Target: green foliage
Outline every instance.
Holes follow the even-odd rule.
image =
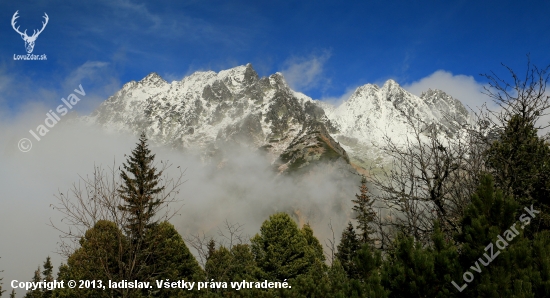
[[[146,136],[142,133],[138,143],[132,154],[123,165],[124,170],[121,173],[121,177],[124,183],[119,190],[120,197],[125,201],[125,205],[119,206],[120,209],[129,213],[128,224],[126,228],[133,241],[143,238],[147,230],[155,225],[154,217],[162,202],[156,196],[164,190],[164,186],[158,186],[163,171],[157,172],[153,164],[155,156],[148,147]]]
[[[202,281],[204,277],[204,273],[197,261],[190,252],[183,239],[171,223],[164,221],[150,228],[145,237],[146,241],[143,249],[147,251],[147,258],[140,273],[139,281],[149,281],[153,284],[157,280],[164,280],[168,279],[173,281],[183,279],[186,281]],[[180,289],[163,289],[149,292],[145,291],[149,294],[154,294],[154,297],[172,297],[178,293],[185,291]]]
[[[323,248],[318,239],[314,236],[313,231],[309,223],[307,223],[302,227],[301,232],[306,240],[307,246],[307,248],[311,251],[309,251],[308,255],[315,259],[319,260],[323,263],[325,261],[325,257],[323,252]]]
[[[245,244],[238,244],[233,246],[230,250],[222,246],[213,252],[206,262],[205,269],[208,280],[214,279],[216,281],[231,281],[254,280],[258,273],[258,269],[249,245]]]
[[[127,242],[121,231],[116,227],[115,223],[109,221],[101,220],[96,223],[92,228],[87,231],[80,241],[80,247],[67,259],[67,265],[61,265],[59,269],[58,280],[64,280],[66,284],[70,280],[101,280],[105,285],[110,280],[114,282],[122,280],[124,267],[123,265],[126,260],[124,255],[119,254],[119,250],[124,251],[127,245]],[[114,289],[107,289],[104,291],[98,291],[95,289],[81,289],[77,288],[73,289],[63,289],[55,290],[53,297],[103,297],[120,296]]]
[[[537,209],[543,211],[536,221],[541,223],[541,229],[550,229],[550,210],[548,202],[550,195],[550,148],[546,142],[537,136],[537,130],[532,123],[519,115],[514,115],[508,122],[503,132],[499,135],[499,139],[492,144],[487,153],[487,164],[492,170],[496,185],[503,190],[505,194],[511,195],[523,206],[534,204]]]
[[[118,254],[118,249],[124,251],[129,242],[113,222],[105,221],[99,221],[92,229],[88,230],[80,243],[81,247],[74,252],[68,259],[68,264],[60,266],[58,279],[65,280],[102,280],[104,285],[110,280],[114,282],[122,280],[125,268],[124,264],[128,259],[128,255]],[[171,223],[161,222],[148,230],[145,236],[145,244],[142,248],[148,257],[139,269],[136,279],[140,281],[148,281],[152,283],[156,280],[162,279],[196,281],[204,279],[204,274],[197,261],[190,252],[182,238]],[[56,291],[56,297],[102,297],[121,296],[113,289],[99,292],[93,289],[67,289],[63,291]],[[164,289],[155,291],[151,290],[142,291],[143,296],[151,295],[155,297],[172,297],[182,293],[181,289]],[[136,291],[131,295],[140,295]]]
[[[43,268],[44,269],[42,272],[44,278],[42,279],[46,281],[46,282],[50,282],[54,281],[53,274],[53,265],[51,264],[51,260],[49,255],[44,263]],[[50,298],[52,295],[52,291],[44,291],[42,297],[45,298]]]
[[[314,262],[317,248],[308,245],[308,241],[302,231],[298,229],[297,224],[285,213],[278,213],[273,215],[263,223],[258,234],[251,239],[251,246],[254,257],[261,271],[262,278],[274,281],[281,281],[294,278],[301,274],[307,273]]]
[[[466,211],[462,224],[462,233],[456,236],[461,245],[461,254],[459,259],[462,268],[471,272],[475,278],[467,286],[463,292],[464,297],[546,297],[550,292],[548,287],[549,267],[547,251],[550,247],[547,233],[536,235],[534,241],[524,237],[523,225],[517,221],[516,212],[518,204],[512,197],[507,197],[499,190],[493,189],[493,180],[491,176],[486,176],[481,178],[481,184]],[[457,284],[461,287],[465,282],[460,278]],[[481,268],[481,273],[477,272],[472,268]],[[545,293],[541,296],[534,293]]]
[[[354,260],[357,255],[357,251],[361,248],[360,242],[350,221],[347,226],[343,233],[340,242],[337,248],[336,258],[338,259],[340,265],[346,273],[349,278],[358,278],[358,269],[356,264]]]
[[[396,239],[395,248],[389,255],[388,260],[383,264],[382,281],[383,286],[391,292],[389,297],[453,297],[455,289],[450,280],[460,275],[461,268],[458,262],[458,254],[453,244],[446,243],[444,239],[444,235],[441,231],[438,224],[435,224],[434,233],[432,236],[433,245],[429,247],[423,247],[411,237],[401,235]]]
[[[33,290],[29,290],[24,297],[25,298],[42,298],[43,296],[43,291],[40,289],[37,289]],[[34,275],[31,281],[36,283],[42,281],[41,271],[39,266],[38,268],[34,273]]]
[[[368,243],[364,243],[357,252],[353,262],[357,265],[357,270],[359,285],[352,283],[353,288],[365,297],[387,297],[388,291],[382,287],[381,280],[381,274],[382,258],[381,253]]]
[[[550,297],[550,231],[544,231],[536,234],[532,242],[532,254],[533,268],[532,272],[533,288],[534,297]]]
[[[376,217],[376,213],[374,211],[372,206],[374,202],[371,198],[367,195],[368,189],[366,185],[366,179],[363,175],[361,182],[360,190],[360,194],[356,194],[356,199],[352,200],[354,204],[352,209],[356,214],[356,219],[358,223],[357,228],[359,232],[359,238],[362,243],[368,243],[372,245],[375,241],[370,236],[375,232],[371,225],[375,221]]]

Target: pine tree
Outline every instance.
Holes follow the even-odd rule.
[[[158,186],[163,171],[158,172],[153,164],[155,156],[148,147],[146,136],[142,133],[138,143],[131,155],[123,165],[124,170],[121,173],[123,184],[119,191],[120,197],[125,201],[124,205],[118,206],[122,210],[128,212],[129,216],[127,226],[125,227],[133,242],[143,240],[145,232],[155,224],[154,218],[163,201],[156,196],[164,190],[164,186]]]
[[[211,238],[208,243],[207,246],[207,254],[206,259],[208,260],[213,254],[216,250],[216,244],[214,240],[214,239]]]
[[[373,246],[375,240],[370,237],[375,232],[371,224],[376,218],[376,214],[374,211],[372,206],[374,202],[367,194],[368,190],[366,183],[367,182],[366,177],[363,176],[361,182],[360,190],[360,194],[356,194],[356,199],[351,201],[355,204],[352,209],[356,212],[356,219],[358,223],[357,228],[359,232],[359,238],[362,243],[368,243]]]
[[[14,288],[13,290],[12,288],[12,292],[10,294],[10,298],[15,298],[16,293]]]
[[[43,297],[43,293],[41,289],[34,289],[36,290],[32,290],[28,291],[24,297],[25,298],[41,298]],[[33,282],[37,283],[42,281],[42,280],[40,268],[39,266],[38,268],[35,272],[32,281]]]
[[[42,273],[46,282],[51,282],[54,280],[53,275],[53,266],[52,266],[50,257],[48,256],[43,266],[44,270]],[[44,298],[48,298],[52,296],[52,291],[50,290],[44,290],[43,295]]]
[[[262,271],[262,279],[268,279],[274,281],[280,281],[297,277],[297,276],[308,272],[312,265],[312,252],[303,233],[298,228],[294,220],[287,213],[277,213],[269,217],[262,225],[259,233],[251,239],[251,248],[258,266]]]
[[[451,283],[453,279],[457,279],[460,275],[461,268],[458,262],[458,254],[455,248],[452,244],[445,243],[444,236],[436,222],[434,225],[434,231],[432,235],[432,240],[434,244],[432,247],[424,247],[411,236],[400,235],[395,241],[395,249],[391,251],[386,262],[384,262],[382,273],[382,284],[384,288],[390,291],[389,297],[454,297],[458,293]],[[486,297],[484,296],[471,296],[474,297]]]
[[[492,177],[488,175],[482,177],[480,185],[465,213],[461,223],[463,231],[455,237],[461,245],[460,265],[471,277],[469,282],[460,277],[455,281],[459,287],[465,287],[461,294],[465,297],[545,297],[550,295],[548,266],[549,258],[547,252],[550,247],[550,239],[545,231],[541,236],[535,235],[535,242],[525,237],[522,228],[526,223],[518,220],[521,214],[516,214],[518,204],[511,196],[507,196],[499,189],[495,189]],[[473,268],[482,268],[479,273]]]
[[[380,271],[382,263],[382,257],[380,251],[375,249],[373,246],[368,243],[364,243],[359,250],[358,250],[354,259],[354,263],[357,269],[357,278],[352,282],[353,287],[365,297],[387,297],[388,291],[384,289],[381,283],[381,273]],[[358,280],[359,284],[356,283]]]
[[[357,255],[357,253],[361,246],[360,242],[350,221],[347,227],[343,232],[339,245],[337,247],[337,251],[336,256],[344,270],[349,278],[358,278],[358,272],[356,264],[355,265],[354,260]]]

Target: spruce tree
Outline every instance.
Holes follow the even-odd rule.
[[[164,190],[164,186],[159,186],[161,178],[162,171],[157,172],[153,164],[155,156],[148,147],[146,135],[143,132],[136,147],[130,156],[123,165],[124,170],[120,171],[123,184],[119,190],[120,197],[124,200],[125,204],[118,207],[123,211],[127,211],[129,216],[127,225],[125,228],[133,242],[139,241],[143,239],[145,232],[155,224],[154,217],[162,204],[162,200],[158,198],[158,194]]]
[[[43,266],[44,271],[42,271],[42,273],[46,282],[50,282],[54,281],[53,274],[53,266],[52,266],[50,257],[48,256]],[[48,298],[52,296],[52,291],[50,290],[44,290],[43,295],[44,298]]]
[[[356,219],[358,223],[357,228],[359,232],[359,238],[362,243],[368,243],[373,246],[374,241],[370,236],[375,232],[371,225],[371,224],[376,218],[376,214],[374,211],[372,206],[374,202],[367,194],[368,190],[366,183],[367,182],[366,177],[362,176],[361,184],[360,189],[360,194],[356,194],[356,199],[351,201],[355,204],[352,209],[356,214]]]
[[[208,243],[207,246],[207,254],[206,259],[208,260],[213,254],[216,250],[216,244],[214,239],[212,238],[211,238]]]
[[[5,292],[5,290],[2,290],[2,283],[3,277],[0,277],[0,297],[1,297],[3,292]],[[2,271],[4,270],[0,270],[0,273],[4,272]]]
[[[13,290],[12,288],[12,292],[10,294],[10,298],[15,298],[16,293],[14,288]]]
[[[41,289],[37,289],[33,290],[29,290],[24,297],[25,298],[41,298],[43,297],[43,293]],[[40,270],[40,265],[37,270],[34,273],[34,275],[32,281],[33,282],[37,283],[42,281],[41,271]]]
[[[349,278],[358,278],[358,272],[357,267],[354,260],[357,255],[357,251],[360,249],[361,245],[351,222],[348,222],[348,226],[346,228],[343,232],[339,245],[337,247],[337,251],[336,256],[339,262]]]

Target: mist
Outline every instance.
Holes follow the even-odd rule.
[[[106,132],[96,127],[86,125],[67,115],[38,141],[31,136],[29,130],[44,122],[45,114],[52,107],[33,105],[23,114],[0,123],[0,189],[2,189],[0,215],[0,266],[5,287],[9,289],[10,280],[29,281],[37,267],[43,264],[47,256],[51,256],[55,269],[66,260],[58,254],[60,233],[49,225],[50,221],[63,228],[62,214],[51,207],[58,202],[55,194],[65,193],[84,176],[92,174],[95,166],[118,168],[125,160],[124,154],[130,155],[139,137],[130,134]],[[170,220],[184,238],[199,233],[220,241],[218,233],[224,230],[225,221],[243,226],[243,235],[251,237],[258,232],[262,222],[275,212],[288,212],[300,226],[307,222],[311,224],[315,234],[323,245],[332,238],[331,223],[337,242],[350,216],[354,194],[358,192],[359,176],[342,170],[334,165],[319,166],[307,174],[299,176],[278,175],[265,157],[255,150],[240,147],[222,150],[223,160],[204,162],[198,154],[163,147],[156,144],[150,144],[150,148],[156,155],[155,161],[159,166],[161,160],[173,165],[167,173],[170,177],[177,178],[180,168],[185,170],[184,183],[177,198],[181,201],[170,207],[181,210]],[[20,138],[28,138],[33,144],[29,152],[22,152],[17,148]]]

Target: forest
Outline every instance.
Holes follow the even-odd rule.
[[[541,69],[529,63],[525,75],[520,76],[509,69],[513,81],[507,82],[493,74],[485,76],[489,82],[486,93],[498,105],[497,109],[481,108],[474,113],[474,121],[455,131],[445,131],[410,115],[410,125],[414,135],[405,146],[399,146],[388,139],[384,149],[392,159],[392,166],[382,171],[370,171],[362,179],[353,201],[352,217],[344,231],[333,231],[341,235],[340,241],[317,239],[309,223],[299,226],[291,215],[283,212],[275,213],[265,219],[257,234],[250,238],[243,237],[239,225],[226,222],[223,243],[211,239],[181,235],[169,220],[176,214],[185,215],[185,210],[171,207],[177,200],[183,177],[166,177],[167,163],[158,163],[143,133],[121,168],[110,173],[97,169],[81,189],[75,189],[72,196],[60,193],[56,210],[64,215],[63,225],[54,225],[64,239],[59,251],[67,258],[54,275],[54,266],[48,256],[29,277],[31,283],[61,281],[64,286],[51,290],[39,288],[25,292],[27,298],[80,297],[411,297],[550,297],[550,142],[539,133],[545,130],[550,98],[546,90],[550,66]],[[16,297],[16,289],[11,289],[8,280],[0,280],[0,296]],[[75,288],[68,287],[70,281],[78,281]],[[190,247],[198,251],[198,256],[192,255]]]

